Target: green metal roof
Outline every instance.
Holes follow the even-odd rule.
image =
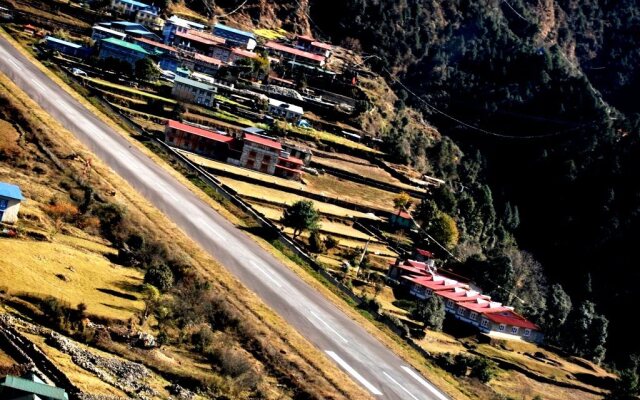
[[[4,387],[37,395],[41,397],[48,398],[54,400],[69,400],[65,390],[48,385],[9,375],[0,382],[0,387]]]
[[[149,54],[146,50],[139,45],[115,38],[108,38],[106,39],[102,39],[102,41],[106,42],[122,47],[126,48],[133,51],[139,52],[145,54]]]
[[[215,87],[214,86],[198,81],[187,78],[182,77],[180,76],[176,76],[174,82],[174,83],[178,83],[193,87],[194,87],[205,90],[211,90]]]

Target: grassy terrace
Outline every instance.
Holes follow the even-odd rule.
[[[135,95],[147,98],[152,99],[163,101],[170,104],[177,104],[176,100],[171,99],[163,97],[141,90],[137,89],[127,86],[116,84],[102,79],[86,77],[82,77],[83,80],[97,86],[109,88]]]
[[[398,190],[404,190],[408,189],[421,191],[421,189],[404,183],[400,181],[383,169],[375,165],[369,164],[364,160],[358,159],[358,161],[350,161],[346,159],[340,159],[325,157],[321,154],[314,154],[313,162],[323,166],[339,169],[348,172],[366,177],[380,182],[398,187]]]
[[[248,176],[266,182],[276,184],[286,191],[288,189],[301,189],[314,193],[331,197],[342,200],[390,211],[392,210],[393,198],[397,194],[372,187],[337,178],[330,175],[326,175],[314,176],[310,174],[305,174],[304,179],[306,185],[302,183],[272,176],[221,162],[212,160],[187,152],[180,152],[195,163],[210,169],[215,173],[217,171],[223,171],[240,176]]]
[[[325,219],[321,221],[321,230],[323,233],[344,235],[352,238],[356,240],[360,239],[364,241],[368,240],[369,235],[346,224],[342,223],[329,221]],[[282,209],[271,207],[256,203],[252,203],[252,207],[269,219],[275,222],[279,221],[283,213]],[[292,232],[287,231],[287,233],[293,233]]]
[[[350,218],[352,217],[369,218],[372,217],[364,213],[348,209],[331,204],[319,202],[305,197],[270,188],[266,188],[259,185],[252,184],[225,177],[219,177],[218,179],[239,193],[240,195],[249,199],[270,201],[282,206],[288,205],[300,200],[309,200],[313,201],[316,207],[321,213],[334,216]]]
[[[287,125],[282,129],[299,136],[328,143],[334,143],[369,153],[373,155],[384,155],[384,153],[366,146],[362,144],[328,132],[314,129],[305,129],[291,125]]]
[[[92,314],[112,319],[125,320],[144,308],[144,303],[136,297],[136,289],[142,282],[143,274],[135,269],[118,266],[109,262],[105,255],[114,253],[115,249],[89,241],[62,235],[57,235],[53,242],[41,242],[19,241],[12,239],[0,239],[0,254],[11,254],[11,258],[0,257],[0,272],[7,282],[11,282],[10,290],[12,294],[27,293],[43,297],[51,296],[67,302],[74,306],[80,303],[87,304]]]

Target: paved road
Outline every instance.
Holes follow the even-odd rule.
[[[357,382],[377,398],[411,400],[434,399],[444,400],[446,397],[395,354],[294,273],[212,209],[149,158],[129,144],[127,140],[101,121],[34,66],[4,39],[0,37],[0,70],[6,74],[32,98],[67,128],[83,143],[157,207],[161,210],[233,274],[353,378]]]

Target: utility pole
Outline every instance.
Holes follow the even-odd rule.
[[[367,252],[368,246],[370,242],[371,238],[371,236],[369,236],[359,260],[356,273],[356,276],[359,276],[361,265]]]

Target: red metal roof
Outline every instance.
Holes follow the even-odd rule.
[[[279,157],[279,161],[280,160],[293,163],[301,166],[305,164],[304,163],[301,159],[291,156],[290,156],[286,158],[283,157]]]
[[[260,56],[257,53],[243,49],[233,47],[231,50],[232,53],[241,56],[254,59]]]
[[[311,46],[319,48],[326,50],[333,50],[333,46],[329,44],[321,42],[315,41],[311,43]]]
[[[293,173],[302,174],[303,172],[303,171],[299,169],[295,169],[286,167],[279,164],[275,164],[277,165],[274,167],[281,169],[289,171]]]
[[[305,35],[298,35],[298,37],[297,38],[302,40],[305,41],[311,42],[315,41],[315,38],[311,37],[313,36]]]
[[[411,215],[407,212],[403,210],[396,209],[393,213],[397,217],[399,217],[405,219],[411,219]]]
[[[421,286],[425,287],[434,291],[439,291],[452,289],[459,288],[467,288],[468,285],[461,283],[457,281],[440,276],[436,275],[436,276],[429,274],[428,275],[413,277],[402,277],[413,282]]]
[[[507,310],[509,311],[485,313],[485,317],[488,319],[496,323],[519,327],[527,329],[538,330],[540,329],[537,325],[511,310]]]
[[[140,38],[132,38],[136,41],[148,44],[155,47],[165,50],[173,52],[177,52],[177,48],[168,45],[155,41],[142,37],[138,37]]]
[[[425,275],[428,273],[423,269],[422,269],[407,265],[398,265],[395,267],[415,274],[421,275]]]
[[[502,312],[509,311],[512,309],[504,306],[500,303],[494,302],[487,300],[478,298],[477,300],[466,302],[458,302],[457,304],[460,306],[483,315],[488,313],[497,312]]]
[[[456,302],[465,302],[476,301],[477,299],[481,299],[489,301],[490,297],[477,292],[468,290],[461,288],[457,288],[450,291],[446,291],[438,292],[439,295],[447,299],[452,300]]]
[[[266,42],[265,47],[275,50],[291,54],[296,56],[313,60],[321,63],[325,61],[325,59],[323,56],[314,54],[312,53],[297,49],[287,46],[274,42]]]
[[[200,37],[221,44],[226,44],[226,39],[223,38],[204,31],[194,30],[196,29],[191,29],[187,31],[192,35]]]
[[[266,146],[274,149],[281,150],[282,150],[282,147],[280,143],[274,140],[259,136],[250,134],[249,133],[245,133],[243,138],[247,141],[258,144]]]
[[[218,67],[223,65],[224,64],[221,60],[198,53],[196,53],[194,57],[196,60],[204,62],[208,64],[210,64],[218,66]]]
[[[173,120],[168,120],[167,124],[170,128],[189,133],[195,135],[207,138],[218,142],[227,143],[233,142],[233,137],[228,136],[217,133],[200,128],[189,125]]]
[[[420,255],[424,257],[431,258],[435,257],[434,256],[434,254],[432,252],[421,249],[416,249],[416,252]]]
[[[222,39],[216,37],[212,35],[205,37],[200,35],[192,33],[198,31],[194,31],[190,30],[186,32],[176,32],[176,36],[192,41],[197,42],[208,45],[216,45],[223,44],[226,42]]]
[[[426,268],[426,263],[413,260],[407,260],[403,263],[406,265],[410,265],[413,267],[425,270]]]

